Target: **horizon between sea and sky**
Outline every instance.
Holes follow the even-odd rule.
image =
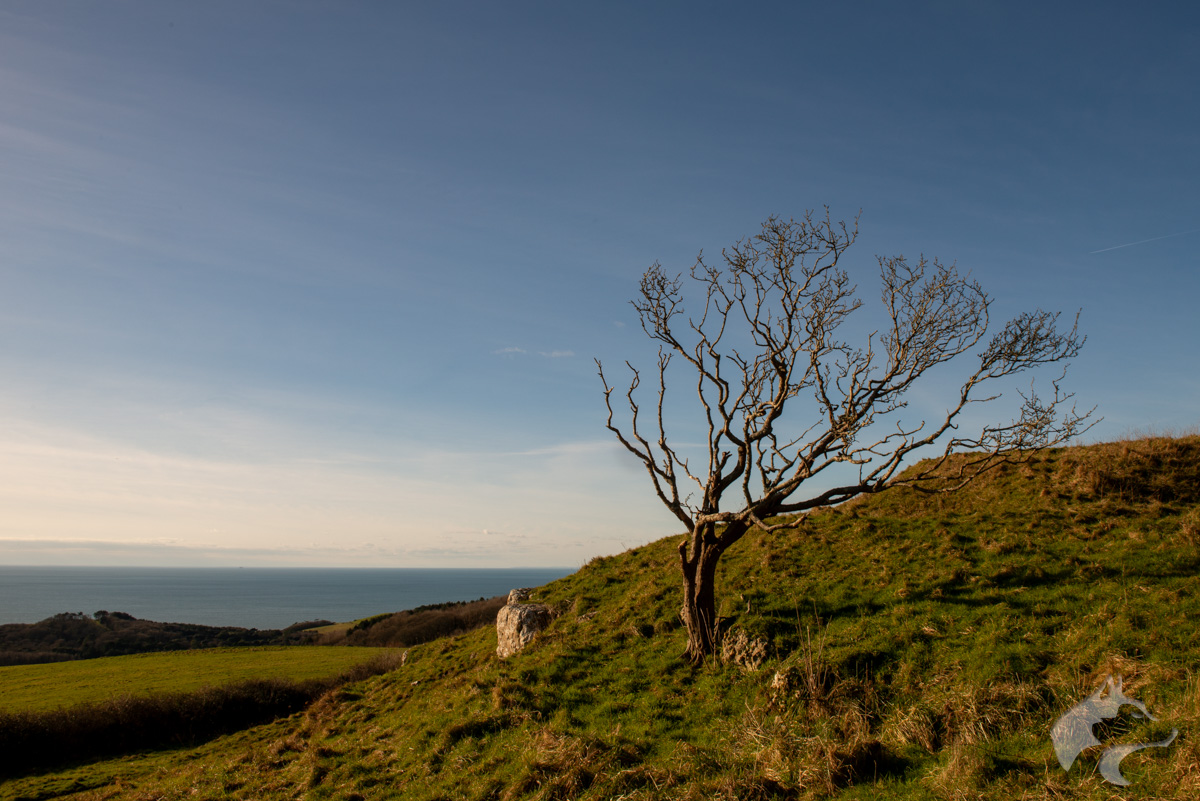
[[[594,357],[621,386],[625,359],[649,369],[656,354],[628,303],[651,262],[685,272],[702,248],[710,261],[772,214],[788,218],[827,205],[834,220],[859,218],[860,236],[843,261],[864,300],[852,345],[878,326],[877,255],[934,256],[971,274],[993,295],[992,325],[1038,306],[1079,316],[1087,340],[1064,385],[1103,418],[1086,441],[1112,439],[1134,430],[1186,429],[1200,422],[1198,131],[1200,107],[1189,101],[1200,66],[1200,10],[1188,3],[752,4],[366,4],[205,2],[29,3],[0,6],[0,350],[0,565],[431,567],[575,566],[678,531],[679,525],[653,496],[644,469],[609,437]],[[912,393],[908,420],[943,412],[956,374],[951,366]],[[1009,420],[1026,379],[1012,383],[989,416]],[[697,407],[677,426],[679,441],[696,441]],[[674,397],[686,404],[692,383],[682,377]]]

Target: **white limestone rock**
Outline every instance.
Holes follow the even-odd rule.
[[[536,635],[547,627],[553,618],[553,613],[550,607],[543,604],[524,603],[529,597],[531,590],[523,588],[510,591],[508,604],[500,609],[496,622],[498,644],[497,649],[497,657],[504,659],[518,652],[528,644]]]

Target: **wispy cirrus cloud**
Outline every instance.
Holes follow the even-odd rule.
[[[565,349],[556,349],[545,351],[537,351],[538,355],[547,358],[569,358],[575,356],[574,350]],[[515,346],[509,346],[504,348],[493,350],[492,353],[498,355],[505,355],[524,354],[530,352],[523,348]]]

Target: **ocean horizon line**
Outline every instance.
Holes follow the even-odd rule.
[[[573,572],[580,568],[566,565],[535,566],[523,565],[499,567],[461,566],[361,566],[277,565],[144,565],[138,564],[118,565],[68,564],[0,564],[0,570],[29,568],[38,569],[81,569],[96,570],[119,569],[148,570],[316,570],[324,571],[341,570],[349,571],[354,570],[429,570],[496,571],[511,570],[515,571],[538,570],[567,570]]]
[[[123,612],[145,620],[264,629],[282,629],[299,622],[315,620],[346,622],[384,613],[401,611],[421,606],[505,595],[516,587],[537,587],[576,572],[577,568],[270,567],[162,567],[76,566],[0,566],[0,624],[35,623],[61,613]]]

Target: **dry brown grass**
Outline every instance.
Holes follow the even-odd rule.
[[[1163,797],[1190,800],[1200,798],[1200,727],[1200,676],[1190,672],[1184,679],[1184,693],[1174,698],[1164,698],[1162,707],[1150,709],[1164,723],[1179,730],[1179,735],[1168,752],[1169,765],[1168,777],[1162,784],[1162,790],[1170,794]]]
[[[1064,452],[1055,482],[1062,491],[1091,498],[1120,500],[1125,502],[1194,503],[1200,501],[1200,433],[1190,432],[1177,436],[1155,436],[1127,439]]]
[[[753,761],[755,774],[782,788],[821,794],[835,792],[839,789],[876,776],[886,758],[884,744],[870,736],[870,727],[859,718],[849,726],[828,725],[837,718],[831,718],[823,724],[805,720],[789,712],[773,713],[748,708],[737,733],[740,744]]]
[[[964,742],[958,742],[947,748],[947,759],[923,777],[923,783],[937,794],[939,798],[958,800],[984,798],[979,789],[986,781],[988,772],[987,762],[976,747]]]
[[[577,797],[590,787],[602,762],[604,749],[597,743],[578,737],[557,733],[547,727],[540,730],[532,739],[526,755],[526,767],[524,775],[509,791],[505,798],[566,799]]]
[[[765,780],[764,792],[825,795],[862,781],[870,781],[880,773],[888,758],[885,745],[876,736],[882,705],[875,682],[858,678],[842,678],[824,658],[824,633],[814,639],[808,631],[800,649],[781,665],[771,678],[764,705],[748,707],[730,737],[737,749],[753,763],[753,774]]]
[[[886,742],[899,746],[915,745],[931,753],[940,747],[942,736],[942,728],[941,721],[937,714],[925,704],[916,704],[898,709],[888,716],[883,725],[883,735]]]
[[[523,774],[507,789],[504,799],[536,799],[543,801],[575,799],[587,793],[592,797],[631,799],[642,798],[660,798],[682,782],[676,773],[644,765],[640,754],[632,745],[608,742],[595,737],[565,733],[548,726],[542,726],[532,734],[525,749]]]
[[[996,736],[1014,731],[1027,722],[1030,716],[1044,707],[1047,695],[1045,688],[1030,682],[1011,681],[982,686],[961,685],[951,689],[942,701],[940,718],[946,741],[952,744],[974,745],[986,742]]]
[[[1195,507],[1184,513],[1180,520],[1180,527],[1179,531],[1181,539],[1188,544],[1192,546],[1200,546],[1200,507]]]

